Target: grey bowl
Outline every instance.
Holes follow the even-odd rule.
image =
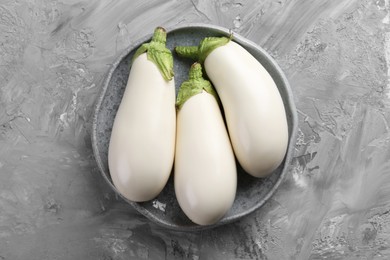
[[[98,166],[103,177],[107,182],[109,186],[134,208],[152,221],[165,227],[178,230],[197,230],[214,227],[232,222],[260,208],[273,194],[280,184],[290,164],[297,130],[297,114],[290,87],[284,74],[272,57],[257,45],[235,33],[233,40],[240,44],[262,63],[276,82],[284,102],[289,126],[289,144],[286,156],[282,164],[269,177],[261,179],[252,177],[243,170],[238,163],[238,183],[236,196],[233,206],[219,222],[213,225],[205,226],[200,226],[190,221],[181,210],[175,196],[172,174],[166,186],[157,198],[151,201],[140,203],[132,202],[121,196],[113,184],[109,174],[107,153],[113,122],[125,88],[131,64],[130,62],[135,50],[143,43],[151,39],[151,34],[135,42],[125,50],[123,54],[113,63],[104,83],[102,91],[97,101],[93,122],[92,140],[93,150]],[[230,31],[224,28],[203,24],[192,24],[175,28],[168,28],[167,47],[172,50],[176,45],[197,45],[202,38],[210,36],[230,36]],[[174,66],[176,86],[176,91],[187,77],[189,68],[193,61],[178,58],[174,53]]]

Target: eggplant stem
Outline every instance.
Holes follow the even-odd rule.
[[[180,110],[185,102],[193,96],[201,93],[205,91],[213,96],[216,100],[220,106],[220,101],[216,91],[215,90],[210,81],[207,80],[203,77],[202,66],[200,63],[196,62],[190,68],[188,80],[183,82],[180,87],[177,97],[176,104],[177,109]]]
[[[199,56],[199,53],[198,46],[176,46],[175,48],[175,52],[177,53],[179,57],[192,59],[193,60],[198,60]]]
[[[167,33],[165,29],[161,27],[157,27],[154,32],[153,36],[150,42],[142,44],[136,51],[133,57],[133,62],[137,58],[142,54],[146,52],[148,60],[152,61],[158,68],[164,79],[168,81],[172,80],[174,76],[173,65],[173,58],[172,54],[170,50],[166,48],[166,43]]]

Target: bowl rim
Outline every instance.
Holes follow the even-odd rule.
[[[289,129],[290,135],[287,149],[285,157],[283,161],[283,167],[280,175],[275,183],[268,193],[263,197],[261,201],[254,206],[248,209],[229,217],[225,217],[216,223],[211,225],[207,225],[203,226],[194,224],[194,226],[181,226],[169,223],[159,218],[152,214],[138,203],[129,200],[120,194],[112,182],[107,176],[100,153],[98,145],[97,130],[99,111],[100,111],[114,72],[122,60],[136,47],[148,40],[153,36],[152,32],[134,41],[115,59],[107,73],[103,82],[103,86],[97,99],[95,105],[93,117],[91,138],[93,153],[100,173],[113,191],[140,213],[153,222],[163,227],[179,231],[197,231],[216,227],[236,221],[252,213],[261,207],[273,196],[288,172],[288,167],[292,160],[293,152],[297,134],[298,124],[298,115],[291,87],[285,74],[272,56],[261,47],[252,41],[227,28],[211,24],[201,23],[187,23],[169,27],[165,27],[168,34],[173,33],[177,31],[190,29],[205,30],[211,30],[218,34],[226,36],[233,35],[233,40],[239,43],[243,43],[247,46],[260,52],[267,60],[272,69],[277,73],[284,85],[284,90],[285,94],[284,99],[288,105],[286,110],[290,112],[291,129]]]

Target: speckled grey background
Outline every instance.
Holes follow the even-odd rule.
[[[389,0],[317,0],[210,1],[202,0],[183,1],[23,0],[0,0],[0,259],[298,259],[390,259],[390,249],[390,5]],[[299,115],[299,130],[294,157],[289,172],[276,194],[259,210],[238,222],[211,230],[189,233],[169,231],[153,224],[136,212],[110,190],[99,173],[92,153],[90,140],[93,109],[104,78],[112,63],[129,44],[152,31],[157,24],[168,27],[193,22],[203,22],[230,28],[267,50],[284,70],[293,90]]]

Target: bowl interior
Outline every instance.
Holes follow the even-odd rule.
[[[226,224],[250,213],[262,206],[279,185],[291,159],[291,155],[294,144],[297,121],[296,110],[289,85],[283,73],[273,59],[261,48],[237,34],[233,34],[234,40],[240,44],[259,60],[272,76],[279,89],[285,106],[289,129],[289,146],[285,159],[278,169],[266,178],[261,179],[252,177],[243,170],[237,162],[238,172],[238,182],[236,198],[232,207],[218,223],[210,226],[199,226],[191,222],[184,214],[180,208],[175,196],[172,174],[166,186],[157,198],[151,201],[140,203],[131,202],[122,197],[125,200],[148,218],[165,227],[182,230],[196,230]],[[131,59],[136,49],[143,43],[151,40],[151,34],[129,47],[124,53],[114,64],[106,80],[96,106],[93,125],[92,143],[96,160],[103,176],[111,187],[118,193],[111,180],[108,168],[108,148],[113,122],[124,91],[131,66]],[[172,50],[176,45],[198,45],[199,41],[205,37],[214,36],[227,36],[231,33],[226,29],[208,25],[190,25],[168,30],[167,47]],[[174,64],[176,92],[183,81],[187,78],[189,69],[193,61],[178,58],[174,53]],[[223,185],[223,179],[220,184]]]

